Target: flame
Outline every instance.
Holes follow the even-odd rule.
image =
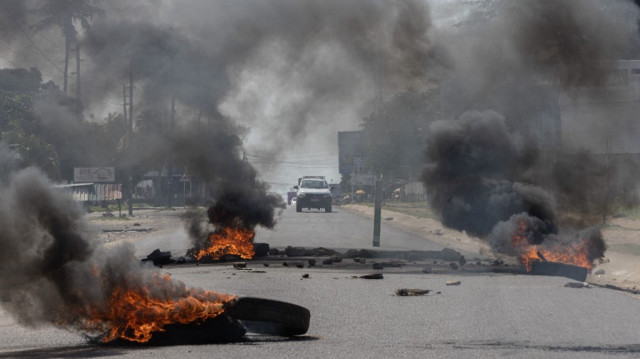
[[[545,261],[556,262],[578,266],[586,268],[590,271],[593,267],[593,263],[588,259],[588,248],[581,240],[580,242],[563,246],[555,246],[550,249],[535,245],[528,248],[521,254],[519,260],[526,267],[527,271],[531,270],[534,261]]]
[[[255,232],[251,229],[240,227],[223,227],[210,234],[208,247],[200,250],[194,257],[199,260],[206,256],[211,256],[213,260],[217,260],[226,255],[238,255],[244,259],[252,259],[255,254],[254,247],[252,242]]]
[[[589,250],[587,241],[583,238],[571,243],[555,243],[552,245],[532,245],[528,243],[526,233],[527,229],[527,225],[525,221],[519,221],[517,231],[511,236],[511,244],[520,251],[519,260],[525,267],[527,271],[531,271],[534,261],[543,261],[556,262],[583,267],[589,270],[593,269],[593,264],[589,257]]]
[[[84,323],[85,329],[96,331],[106,329],[107,333],[102,337],[102,342],[108,342],[119,338],[142,343],[150,340],[153,332],[164,331],[163,327],[170,324],[177,324],[200,323],[208,319],[214,318],[223,312],[225,303],[234,300],[236,296],[197,289],[192,292],[186,288],[184,295],[173,298],[167,293],[173,290],[171,280],[168,275],[161,276],[154,274],[156,284],[160,282],[166,282],[165,288],[154,288],[163,294],[153,294],[151,289],[146,287],[132,288],[126,288],[122,286],[116,286],[111,293],[110,299],[106,308],[92,310],[92,314]],[[170,298],[159,298],[165,296]]]

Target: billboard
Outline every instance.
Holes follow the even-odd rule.
[[[115,167],[74,167],[74,183],[84,183],[107,182],[115,182]]]

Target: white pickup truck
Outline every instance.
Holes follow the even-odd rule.
[[[309,209],[314,208],[319,209],[324,208],[325,212],[332,212],[332,196],[331,189],[326,180],[323,176],[305,176],[298,179],[298,186],[293,187],[297,190],[296,211],[301,212],[303,208]]]

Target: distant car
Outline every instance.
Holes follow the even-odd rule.
[[[309,209],[314,208],[319,209],[323,208],[326,213],[332,212],[332,195],[330,187],[323,176],[306,176],[299,179],[299,185],[294,187],[297,191],[296,211],[300,213],[304,207]]]

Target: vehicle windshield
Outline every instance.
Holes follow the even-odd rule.
[[[303,188],[319,189],[323,189],[328,188],[328,185],[326,181],[322,180],[303,180],[301,183],[300,187]]]

